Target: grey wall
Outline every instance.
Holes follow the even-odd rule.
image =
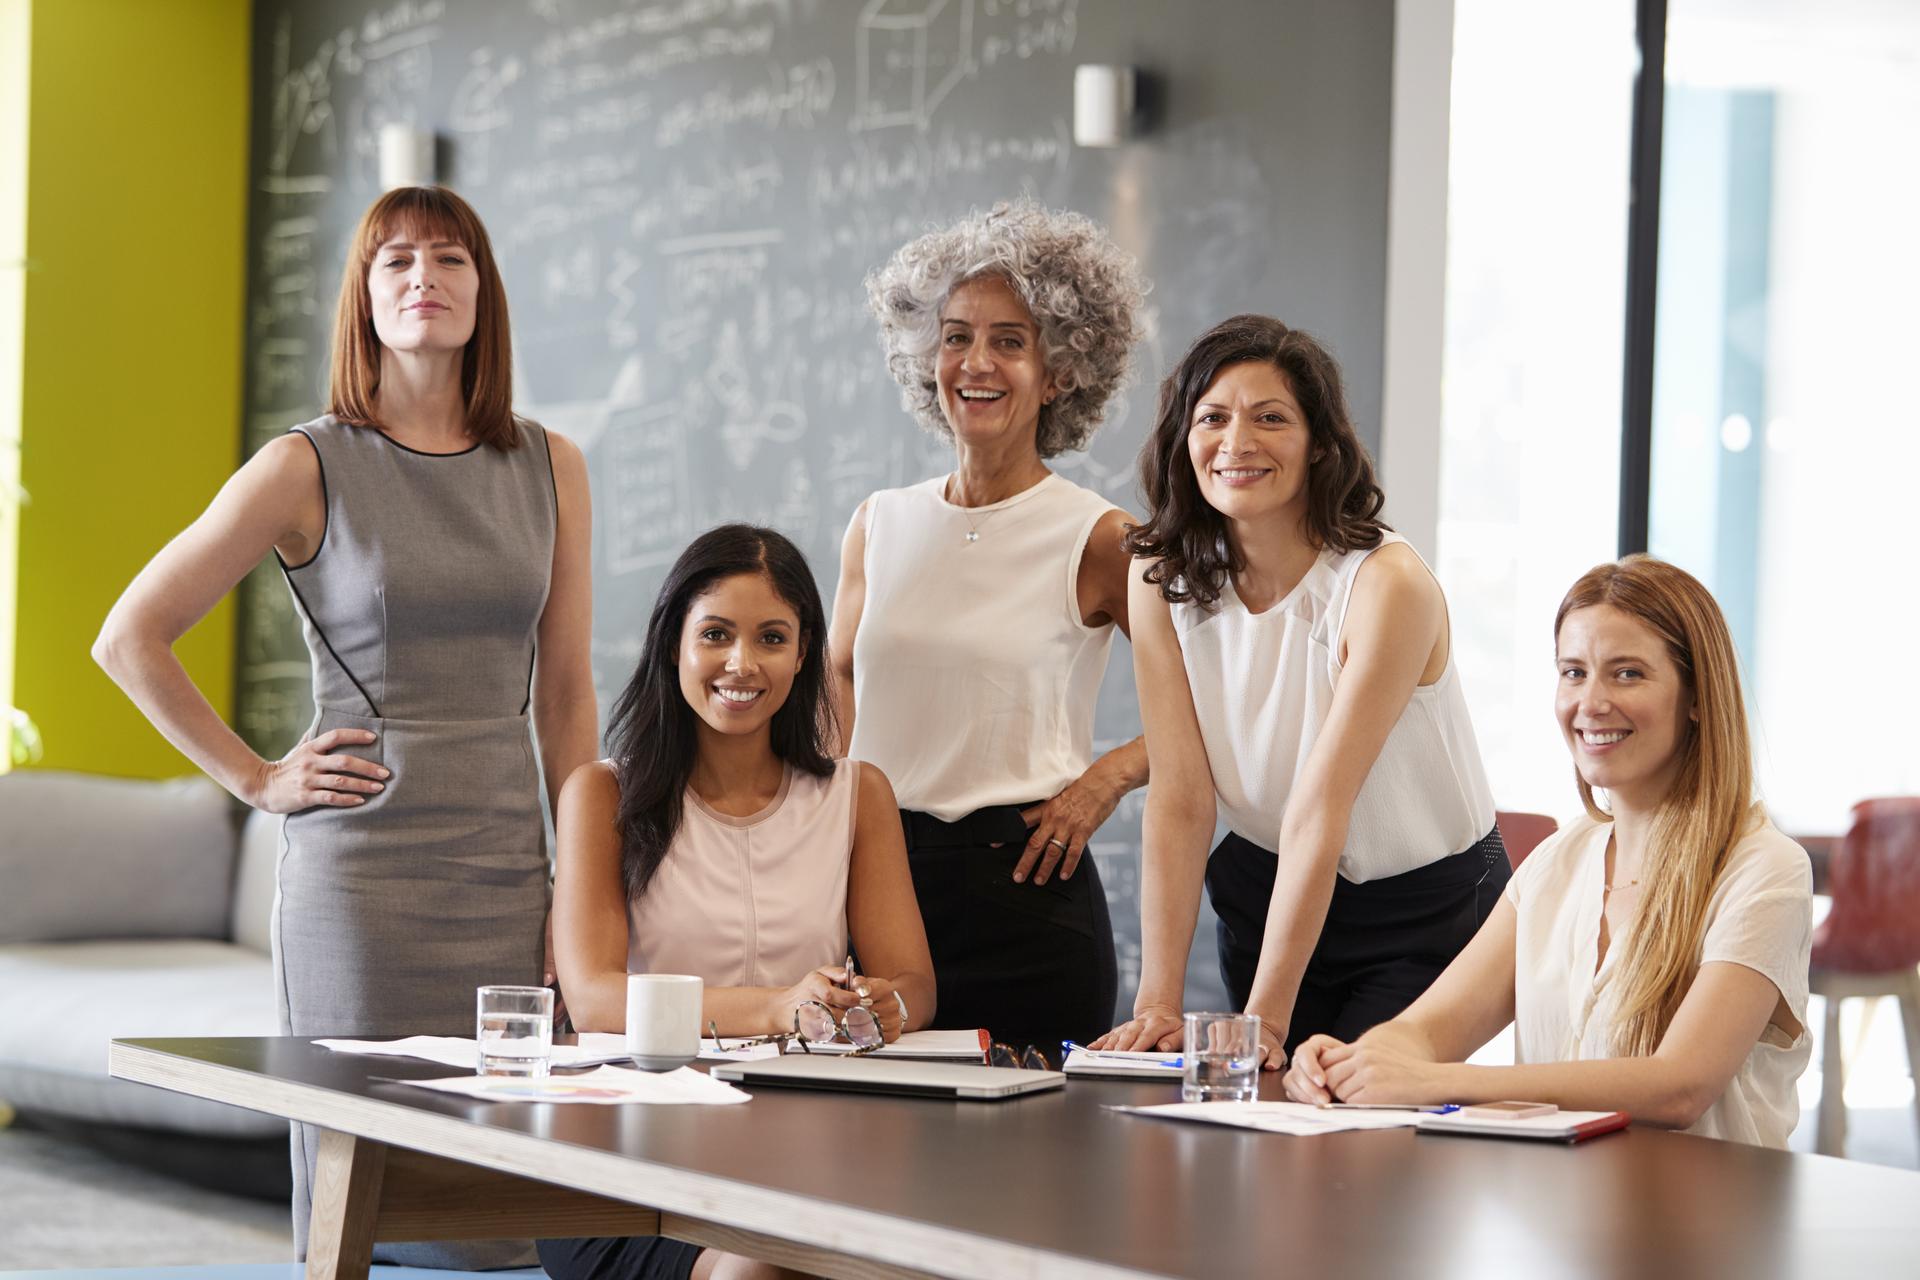
[[[247,407],[249,450],[318,412],[324,396],[328,326],[347,234],[378,190],[374,135],[381,123],[406,122],[440,135],[440,178],[469,197],[489,224],[512,298],[519,407],[580,443],[589,458],[596,507],[594,668],[603,711],[632,668],[644,619],[665,566],[692,533],[736,517],[775,524],[801,543],[830,595],[846,518],[867,492],[944,472],[951,456],[901,411],[864,309],[861,276],[926,225],[1022,191],[1098,218],[1141,260],[1154,286],[1140,378],[1085,455],[1060,460],[1059,470],[1138,512],[1131,462],[1152,415],[1154,384],[1198,331],[1234,311],[1264,310],[1319,333],[1343,359],[1361,431],[1376,446],[1381,382],[1392,26],[1391,0],[1230,0],[1136,3],[1055,0],[260,0],[256,12]],[[279,573],[261,570],[242,588],[239,723],[256,749],[283,753],[311,717],[306,657]],[[1138,143],[1109,151],[1071,144],[1072,68],[1099,61],[1134,64],[1146,74],[1146,128]],[[1141,794],[1134,795],[1094,842],[1120,933],[1124,1001],[1138,972],[1137,871]],[[1104,750],[1139,731],[1127,652],[1120,644],[1102,698],[1098,738]],[[1190,1006],[1220,1001],[1208,918],[1196,949]]]

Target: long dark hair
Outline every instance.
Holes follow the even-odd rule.
[[[1226,519],[1203,498],[1188,452],[1188,434],[1198,402],[1227,366],[1255,361],[1271,364],[1284,374],[1306,418],[1311,437],[1305,530],[1318,547],[1347,551],[1376,547],[1387,527],[1378,517],[1385,500],[1369,457],[1352,424],[1338,363],[1315,338],[1266,315],[1244,314],[1224,320],[1197,339],[1161,384],[1156,424],[1138,459],[1140,484],[1149,508],[1146,522],[1129,530],[1125,544],[1132,555],[1158,560],[1144,575],[1168,602],[1193,601],[1206,607],[1218,602],[1229,573],[1242,571],[1244,562],[1228,537]]]
[[[772,529],[729,523],[698,536],[675,561],[660,589],[646,629],[644,645],[636,670],[611,711],[606,737],[607,753],[614,763],[620,796],[616,824],[621,834],[623,879],[629,899],[639,898],[664,859],[683,819],[684,797],[697,756],[696,714],[682,695],[676,663],[685,619],[694,602],[719,580],[741,574],[763,574],[798,617],[802,654],[788,698],[771,718],[771,747],[776,757],[795,768],[820,777],[835,770],[830,745],[837,737],[828,686],[827,623],[815,580],[803,554],[789,539]]]

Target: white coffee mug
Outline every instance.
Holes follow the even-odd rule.
[[[627,980],[626,1021],[626,1049],[635,1065],[645,1070],[660,1071],[672,1070],[696,1060],[700,1046],[703,982],[699,976],[666,974],[629,974]]]

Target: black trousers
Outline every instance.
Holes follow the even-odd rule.
[[[911,872],[931,951],[937,988],[934,1028],[988,1028],[995,1038],[1018,1047],[1033,1045],[1057,1063],[1062,1039],[1086,1040],[1112,1029],[1118,985],[1116,953],[1108,905],[1092,855],[1084,854],[1070,880],[1056,874],[1043,885],[1010,878],[1032,832],[1020,818],[1021,806],[994,806],[948,823],[915,811],[902,811]]]
[[[687,1280],[703,1247],[663,1237],[641,1236],[633,1237],[557,1239],[535,1241],[540,1263],[552,1280]]]
[[[1491,913],[1511,873],[1498,827],[1467,850],[1403,874],[1356,884],[1337,877],[1326,920],[1305,971],[1284,1041],[1288,1053],[1309,1036],[1322,1032],[1347,1042],[1403,1011],[1435,980]],[[1244,1010],[1250,996],[1277,871],[1276,855],[1230,832],[1209,857],[1205,878],[1210,901],[1219,919],[1217,934],[1220,969],[1235,1010]]]

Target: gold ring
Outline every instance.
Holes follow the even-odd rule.
[[[1066,843],[1056,838],[1049,838],[1048,844],[1057,846],[1064,850],[1069,847]]]

